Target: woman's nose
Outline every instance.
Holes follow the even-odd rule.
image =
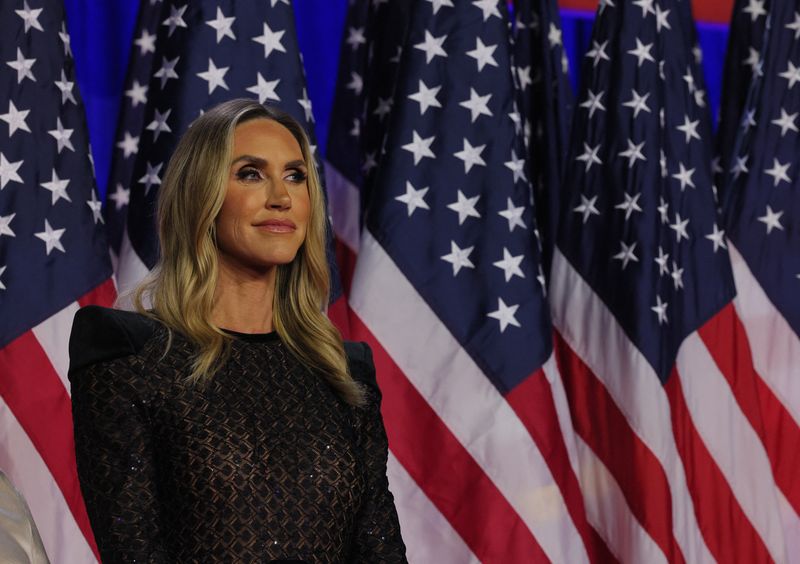
[[[272,182],[268,191],[266,205],[269,208],[279,210],[285,210],[291,208],[291,196],[282,181]]]

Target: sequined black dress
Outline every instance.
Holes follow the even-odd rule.
[[[367,388],[369,401],[366,409],[347,406],[322,379],[301,366],[275,334],[236,336],[229,361],[205,389],[185,383],[192,345],[178,334],[164,357],[167,329],[137,314],[89,306],[76,314],[70,345],[70,375],[78,472],[93,531],[104,562],[267,562],[280,559],[310,562],[405,562],[405,550],[386,476],[387,442],[379,411],[380,399],[368,346],[348,342],[346,348],[352,374]]]

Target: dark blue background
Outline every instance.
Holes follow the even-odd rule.
[[[101,197],[104,197],[115,133],[117,113],[123,95],[122,91],[139,0],[65,0],[66,9],[80,90],[86,106],[87,118]],[[313,104],[320,150],[324,156],[339,53],[348,0],[293,0],[297,23],[297,31],[307,73],[309,96]],[[725,49],[727,44],[727,26],[699,23],[698,28],[709,100],[714,117],[718,107]],[[594,14],[563,10],[562,14],[563,40],[570,62],[573,86],[577,86],[576,69],[580,68],[579,60],[589,48],[592,21]]]

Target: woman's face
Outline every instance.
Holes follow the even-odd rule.
[[[270,119],[255,119],[238,125],[234,132],[232,156],[224,201],[216,220],[217,244],[223,262],[247,269],[262,271],[274,266],[291,262],[304,241],[310,212],[310,201],[307,183],[307,168],[298,142],[285,127]]]

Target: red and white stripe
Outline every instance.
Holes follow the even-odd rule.
[[[74,314],[80,306],[91,304],[112,305],[116,294],[113,283],[109,280],[53,315],[0,350],[0,430],[0,467],[25,497],[40,533],[50,561],[56,563],[92,562],[99,560],[77,479],[67,372],[69,363],[68,344]]]
[[[676,365],[666,385],[662,386],[653,370],[600,299],[560,253],[555,252],[550,287],[558,359],[581,452],[581,483],[588,516],[620,561],[713,562],[795,562],[799,554],[787,552],[784,540],[787,516],[774,484],[773,466],[758,405],[753,405],[758,383],[734,355],[750,356],[745,342],[737,333],[736,318],[730,305],[685,340],[679,350]],[[796,514],[787,526],[797,526]]]

